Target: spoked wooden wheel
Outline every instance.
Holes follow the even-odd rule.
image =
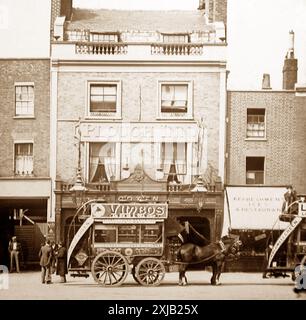
[[[125,257],[119,253],[111,251],[105,251],[96,256],[96,257],[93,261],[91,269],[92,275],[96,282],[103,286],[118,286],[122,284],[126,278],[128,273],[129,267],[128,263]]]
[[[135,272],[135,276],[138,281],[137,282],[144,286],[156,286],[160,284],[160,283],[163,279],[165,275],[165,268],[162,262],[156,258],[146,258],[142,260],[141,260],[136,267]]]

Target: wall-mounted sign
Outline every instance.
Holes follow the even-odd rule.
[[[158,196],[153,196],[141,195],[143,196],[136,195],[138,196],[132,195],[120,195],[122,196],[118,196],[118,202],[156,202],[160,199],[159,198]]]
[[[264,229],[268,230],[273,228],[280,229],[285,229],[288,223],[280,221],[278,218],[281,213],[282,206],[284,198],[283,196],[287,189],[283,187],[263,187],[227,187],[226,190],[229,209],[228,210],[232,229],[257,229],[261,230]]]
[[[126,204],[120,203],[112,203],[108,204],[102,203],[92,203],[91,206],[91,214],[93,218],[98,219],[105,219],[110,218],[112,219],[117,218],[124,219],[122,218],[143,219],[166,219],[168,215],[168,208],[167,204],[148,204],[130,203]]]
[[[80,124],[81,138],[82,141],[95,142],[105,141],[110,142],[127,142],[125,143],[134,142],[198,142],[198,128],[196,123],[184,123],[180,124],[172,123],[101,123],[93,123],[85,122]]]

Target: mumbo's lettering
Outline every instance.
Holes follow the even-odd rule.
[[[136,219],[143,218],[167,218],[168,211],[167,204],[132,204],[114,203],[112,204],[92,204],[92,216],[95,218],[128,218]]]

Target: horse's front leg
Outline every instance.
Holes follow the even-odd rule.
[[[220,261],[218,262],[217,263],[217,272],[216,281],[216,285],[220,285],[221,284],[220,282],[220,278],[224,265],[224,261]]]
[[[186,266],[184,265],[180,265],[179,268],[179,285],[181,286],[185,286],[187,285],[186,270]]]
[[[217,281],[218,269],[217,262],[213,262],[211,266],[212,266],[213,272],[213,274],[211,278],[211,284],[213,285],[217,285]]]

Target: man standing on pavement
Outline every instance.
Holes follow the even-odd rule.
[[[13,272],[13,261],[15,261],[16,269],[17,273],[20,273],[19,260],[21,250],[21,246],[19,242],[17,241],[17,237],[15,236],[13,236],[11,242],[10,240],[8,250],[10,254],[10,272]]]
[[[42,283],[52,284],[51,283],[51,265],[52,253],[52,249],[50,245],[50,241],[48,239],[46,242],[41,248],[39,252],[41,271],[41,277]]]
[[[64,246],[63,242],[60,242],[58,247],[57,258],[57,276],[58,274],[61,278],[61,283],[65,283],[66,281],[66,274],[68,273],[67,268],[67,251],[65,247]]]

